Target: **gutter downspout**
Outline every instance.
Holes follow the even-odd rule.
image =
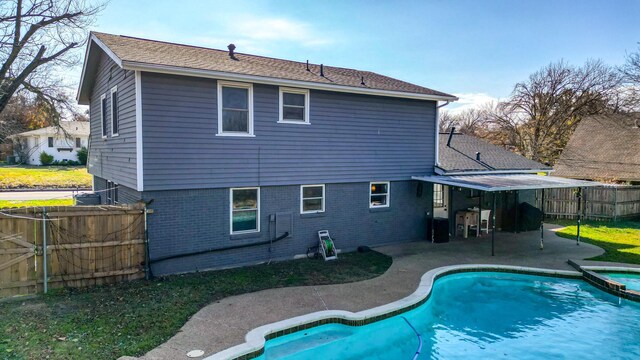
[[[439,166],[439,127],[440,119],[439,110],[440,108],[448,105],[451,101],[447,100],[444,104],[438,106],[436,101],[436,109],[435,115],[436,119],[435,134],[435,167]]]

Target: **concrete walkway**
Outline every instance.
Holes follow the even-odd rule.
[[[312,312],[328,309],[358,311],[375,307],[403,298],[415,291],[420,278],[426,271],[442,266],[458,264],[489,264],[512,265],[568,270],[574,270],[567,263],[568,259],[580,260],[602,254],[603,250],[598,247],[583,243],[577,246],[575,240],[563,239],[553,233],[554,225],[545,229],[545,250],[539,250],[539,232],[515,233],[496,233],[495,256],[491,256],[491,237],[472,238],[441,244],[418,242],[382,247],[375,249],[393,257],[393,264],[384,274],[376,278],[360,282],[347,284],[272,289],[230,297],[206,306],[193,316],[173,338],[145,355],[140,359],[187,359],[186,352],[195,349],[204,350],[207,356],[243,342],[247,332],[259,326]]]

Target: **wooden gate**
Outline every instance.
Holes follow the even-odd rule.
[[[0,297],[21,294],[30,294],[36,292],[36,246],[23,238],[22,234],[7,234],[0,231]]]

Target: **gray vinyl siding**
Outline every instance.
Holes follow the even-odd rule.
[[[296,255],[306,254],[308,248],[318,245],[317,231],[328,229],[338,248],[344,251],[352,251],[362,245],[373,246],[419,240],[424,241],[426,212],[431,210],[432,194],[426,185],[420,197],[417,192],[418,181],[391,182],[389,208],[369,209],[369,182],[325,184],[325,212],[318,214],[300,214],[300,185],[260,187],[260,232],[240,235],[230,235],[229,188],[161,191],[146,191],[142,194],[145,201],[153,200],[149,207],[154,211],[148,216],[149,232],[149,249],[153,274],[160,275],[209,269],[240,266],[273,260],[290,259]],[[174,255],[272,240],[277,236],[270,215],[279,216],[284,213],[291,214],[292,226],[291,236],[276,243],[229,250],[184,257],[158,262],[153,259]]]
[[[217,137],[217,80],[147,73],[142,73],[144,190],[190,189],[342,182],[359,182],[375,180],[408,180],[411,176],[432,173],[434,164],[435,102],[311,90],[310,95],[310,125],[288,124],[278,123],[279,90],[277,86],[253,84],[255,137]]]
[[[126,71],[118,67],[109,57],[102,53],[96,76],[95,84],[90,98],[90,113],[91,127],[89,151],[89,172],[94,175],[133,188],[137,188],[135,104],[135,75],[133,71]],[[119,108],[119,134],[116,138],[112,136],[110,90],[117,85]],[[107,125],[107,138],[103,139],[101,135],[100,106],[100,98],[104,93],[107,98],[107,111],[105,118]]]

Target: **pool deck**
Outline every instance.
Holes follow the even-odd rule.
[[[574,270],[566,261],[571,259],[584,265],[594,263],[580,260],[603,254],[603,250],[593,245],[582,243],[578,246],[574,240],[560,238],[553,232],[559,226],[549,225],[545,227],[544,250],[540,250],[540,232],[536,231],[516,234],[496,232],[495,256],[491,256],[491,237],[486,235],[479,238],[455,239],[448,243],[436,244],[425,242],[415,242],[381,247],[374,249],[393,257],[393,264],[383,275],[369,280],[346,284],[271,289],[226,298],[206,306],[193,316],[178,333],[165,343],[145,354],[141,359],[187,359],[186,352],[196,349],[204,350],[205,357],[243,342],[247,332],[262,325],[321,310],[335,310],[360,311],[392,302],[407,296],[415,291],[421,276],[429,270],[443,266],[462,264],[487,264],[510,265],[565,270]],[[129,356],[120,359],[136,359]]]

